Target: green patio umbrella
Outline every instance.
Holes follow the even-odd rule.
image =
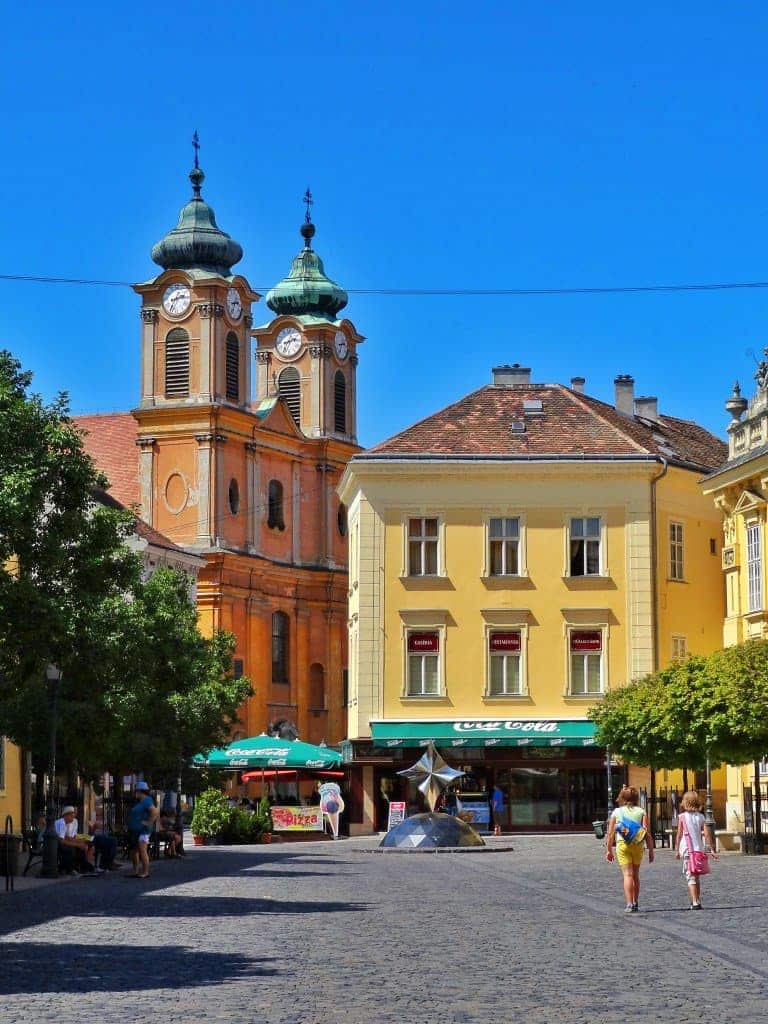
[[[341,764],[341,754],[327,747],[314,745],[297,740],[285,740],[263,734],[258,736],[235,740],[226,747],[195,755],[192,761],[193,766],[236,769],[255,768],[329,769]]]

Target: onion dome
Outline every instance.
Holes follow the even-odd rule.
[[[293,260],[288,275],[267,293],[266,304],[276,315],[298,315],[309,314],[332,320],[348,304],[348,296],[346,291],[326,276],[322,260],[312,248],[311,243],[316,229],[310,218],[309,206],[313,203],[308,189],[305,198],[307,209],[306,218],[300,229],[304,242],[304,248]]]
[[[224,277],[230,276],[232,266],[241,260],[243,255],[241,246],[218,227],[213,209],[201,198],[201,187],[205,176],[198,164],[196,145],[195,165],[189,176],[193,189],[193,196],[181,210],[177,226],[152,247],[151,259],[165,269],[203,270]]]

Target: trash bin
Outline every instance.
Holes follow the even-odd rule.
[[[606,827],[604,821],[600,820],[601,821],[593,821],[592,825],[596,839],[601,840],[606,837]]]
[[[4,877],[8,874],[15,876],[19,874],[19,858],[22,840],[22,835],[10,833],[11,834],[0,833],[0,877]]]

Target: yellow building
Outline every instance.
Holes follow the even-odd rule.
[[[616,377],[615,407],[585,395],[581,377],[567,386],[530,383],[530,370],[516,366],[494,368],[492,383],[350,461],[338,490],[349,515],[350,581],[348,728],[346,755],[353,776],[350,817],[353,832],[385,827],[389,799],[414,799],[396,772],[412,763],[430,738],[452,764],[464,768],[476,789],[498,785],[504,796],[503,825],[514,828],[586,827],[607,808],[605,750],[596,747],[587,711],[607,691],[689,652],[704,653],[719,647],[723,604],[720,564],[720,514],[703,496],[697,481],[724,459],[724,444],[694,423],[658,414],[656,399],[635,398],[632,377]]]
[[[22,811],[23,801],[22,790],[23,768],[23,754],[19,747],[12,743],[6,738],[0,735],[0,830],[4,829],[5,820],[8,813],[12,816],[14,831],[19,832],[22,827]]]
[[[741,396],[738,383],[725,404],[732,420],[726,429],[729,437],[727,460],[704,480],[703,489],[723,515],[724,546],[722,552],[722,569],[725,579],[726,607],[723,628],[724,646],[734,646],[752,638],[768,637],[768,583],[765,554],[768,483],[768,362],[762,362],[756,375],[758,386],[756,393],[749,402]],[[738,832],[744,832],[744,786],[754,787],[754,770],[752,766],[729,766],[727,774],[727,829]],[[768,764],[763,761],[761,789],[765,800],[768,778]]]

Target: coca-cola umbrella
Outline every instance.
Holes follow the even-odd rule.
[[[307,769],[331,769],[341,765],[341,754],[327,747],[314,745],[298,740],[282,739],[262,734],[258,736],[234,740],[226,747],[195,755],[192,760],[193,766],[236,770],[247,768],[266,769],[270,768]]]

